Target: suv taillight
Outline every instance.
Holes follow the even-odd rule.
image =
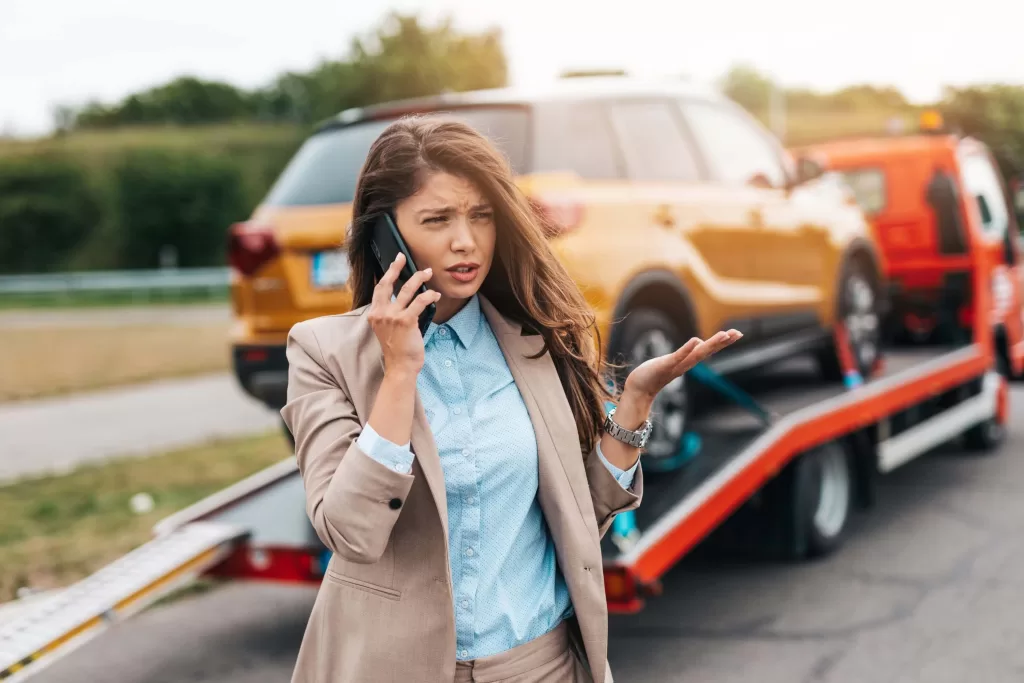
[[[260,268],[279,254],[280,250],[271,228],[263,225],[256,225],[245,222],[232,224],[229,232],[228,243],[228,259],[230,266],[245,276],[251,276]]]
[[[583,220],[583,206],[578,203],[552,197],[543,197],[535,196],[530,200],[542,223],[542,227],[549,238],[555,237],[573,231]]]

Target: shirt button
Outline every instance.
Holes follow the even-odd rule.
[[[468,651],[465,649],[463,649],[460,654],[461,657],[464,658],[468,657]]]
[[[471,505],[475,503],[475,498],[471,496],[467,498],[467,504],[469,504]]]
[[[468,608],[469,606],[469,601],[467,600],[462,600],[461,605],[464,608]]]
[[[455,407],[453,411],[454,413],[454,414],[458,415],[461,414],[462,411],[460,407]]]
[[[474,550],[471,548],[467,548],[465,552],[466,556],[472,557],[474,554]]]
[[[444,366],[447,367],[451,367],[452,365],[452,361],[446,359],[444,362]]]
[[[443,337],[447,336],[447,329],[442,327],[438,330],[438,334]]]
[[[470,450],[468,449],[463,449],[462,451],[462,455],[466,457],[469,457],[470,455]]]

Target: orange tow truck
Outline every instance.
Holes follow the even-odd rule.
[[[911,135],[837,140],[793,150],[842,175],[874,228],[890,284],[890,304],[885,326],[889,341],[920,343],[967,335],[975,318],[969,288],[976,279],[972,271],[972,251],[976,248],[986,252],[984,281],[990,291],[989,305],[997,365],[1006,376],[1019,379],[1024,371],[1024,269],[1020,239],[1021,192],[1015,182],[1012,193],[988,147],[981,141],[945,130],[940,115],[928,111],[922,118],[920,131]]]

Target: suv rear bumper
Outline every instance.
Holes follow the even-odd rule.
[[[288,368],[285,345],[235,345],[232,349],[232,360],[235,376],[246,393],[277,411],[286,403]]]

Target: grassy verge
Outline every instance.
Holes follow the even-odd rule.
[[[0,340],[0,401],[32,398],[127,384],[162,378],[185,376],[225,370],[229,367],[228,322],[190,325],[162,325],[154,324],[123,326],[16,328],[3,331]]]
[[[43,590],[67,585],[94,572],[134,548],[150,540],[152,526],[162,518],[288,456],[289,450],[283,436],[276,432],[255,437],[225,441],[137,460],[133,459],[84,467],[64,475],[23,481],[0,488],[0,602],[11,600],[22,585]],[[130,498],[141,491],[151,495],[155,504],[152,511],[137,515],[130,509]]]
[[[89,292],[62,294],[26,295],[0,294],[0,310],[74,308],[102,308],[107,307],[171,305],[206,304],[229,301],[228,289],[224,288],[213,292],[199,291],[166,292],[162,291],[145,292],[140,296],[131,292]]]

